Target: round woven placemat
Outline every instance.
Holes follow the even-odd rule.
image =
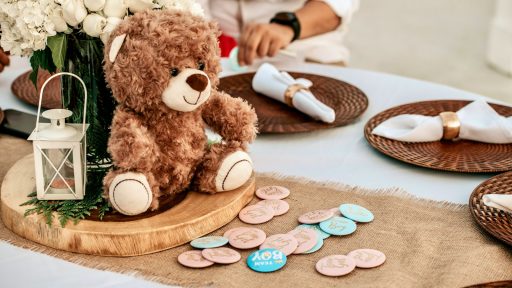
[[[39,70],[37,81],[37,91],[29,77],[29,76],[32,71],[25,72],[14,80],[11,86],[11,90],[16,97],[25,102],[32,105],[37,106],[39,99],[39,90],[43,84],[50,76],[49,72],[45,70]],[[42,107],[47,109],[60,108],[61,105],[60,79],[54,79],[45,87],[45,95],[43,96]]]
[[[482,198],[484,194],[512,194],[512,172],[507,172],[488,179],[477,187],[470,196],[469,203],[470,209],[474,219],[479,224],[481,228],[488,232],[495,237],[512,246],[512,215],[508,215],[503,211],[484,205]]]
[[[512,170],[512,144],[491,144],[466,140],[454,141],[442,141],[418,143],[402,142],[371,134],[372,130],[378,125],[389,118],[402,114],[417,114],[434,116],[444,111],[456,111],[471,102],[459,100],[434,100],[401,105],[384,111],[371,118],[367,123],[364,130],[365,136],[370,145],[379,151],[393,158],[415,165],[433,169],[448,171],[474,173],[483,173],[502,172]],[[498,113],[504,116],[512,116],[512,107],[490,104]]]
[[[345,125],[352,122],[360,116],[366,109],[368,105],[368,100],[365,94],[361,90],[354,86],[345,82],[335,79],[318,75],[302,73],[289,73],[295,78],[304,78],[308,79],[314,83],[310,90],[321,101],[335,110],[336,117],[334,122],[330,124],[315,120],[304,114],[280,102],[255,92],[252,88],[251,82],[255,73],[247,73],[221,78],[219,88],[234,97],[240,97],[246,100],[254,107],[258,117],[258,125],[260,133],[288,133],[303,132]]]

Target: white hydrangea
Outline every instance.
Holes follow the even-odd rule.
[[[40,50],[46,48],[47,38],[56,34],[55,25],[50,19],[50,15],[55,15],[60,7],[54,0],[0,0],[0,22],[1,32],[0,44],[4,50],[9,51],[13,55],[30,56],[34,50]]]
[[[193,0],[154,0],[158,6],[159,5],[162,9],[168,9],[187,10],[191,12],[192,14],[197,16],[204,17],[204,11],[201,6],[200,4]]]

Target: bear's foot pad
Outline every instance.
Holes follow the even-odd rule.
[[[241,187],[235,190],[211,195],[192,191],[174,198],[168,198],[163,206],[172,208],[147,212],[135,217],[110,214],[107,221],[95,221],[91,219],[82,220],[76,226],[70,221],[65,227],[61,227],[57,216],[50,227],[43,216],[34,214],[24,217],[24,212],[30,206],[19,206],[30,198],[26,196],[35,190],[35,181],[33,159],[33,155],[28,155],[20,160],[9,170],[4,179],[1,191],[1,217],[6,227],[20,236],[43,245],[58,249],[72,252],[104,256],[132,256],[148,254],[164,250],[178,246],[209,233],[225,225],[235,218],[243,207],[250,202],[254,194],[255,186],[255,177],[253,176]]]

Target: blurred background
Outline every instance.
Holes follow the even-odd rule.
[[[440,83],[512,103],[512,0],[361,0],[359,11],[355,14],[346,37],[346,43],[351,51],[350,67],[380,71]]]

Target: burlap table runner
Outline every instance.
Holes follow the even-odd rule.
[[[357,203],[371,210],[376,216],[372,223],[358,225],[357,231],[353,235],[340,237],[332,236],[326,240],[321,250],[309,255],[292,255],[283,269],[275,273],[263,274],[251,271],[245,264],[249,251],[242,252],[243,260],[229,266],[218,265],[198,270],[185,268],[177,263],[177,255],[192,248],[187,245],[150,255],[125,258],[103,257],[74,254],[44,247],[18,237],[0,224],[0,238],[15,245],[38,251],[85,266],[130,274],[167,284],[201,287],[338,287],[347,285],[351,287],[458,287],[485,282],[512,279],[512,250],[481,231],[473,221],[467,206],[420,200],[396,189],[382,190],[377,191],[332,184],[314,183],[299,179],[285,178],[279,179],[259,174],[256,185],[284,185],[293,192],[287,200],[291,207],[288,213],[265,224],[255,226],[264,230],[268,235],[287,232],[297,226],[297,217],[302,213],[316,209],[337,207],[340,203]],[[347,276],[335,278],[321,276],[315,270],[315,263],[324,256],[334,254],[345,254],[357,248],[374,248],[387,254],[387,263],[376,269],[357,269]],[[31,151],[29,143],[0,134],[0,178],[4,176],[8,166]],[[236,219],[212,235],[220,235],[229,228],[246,225]]]

